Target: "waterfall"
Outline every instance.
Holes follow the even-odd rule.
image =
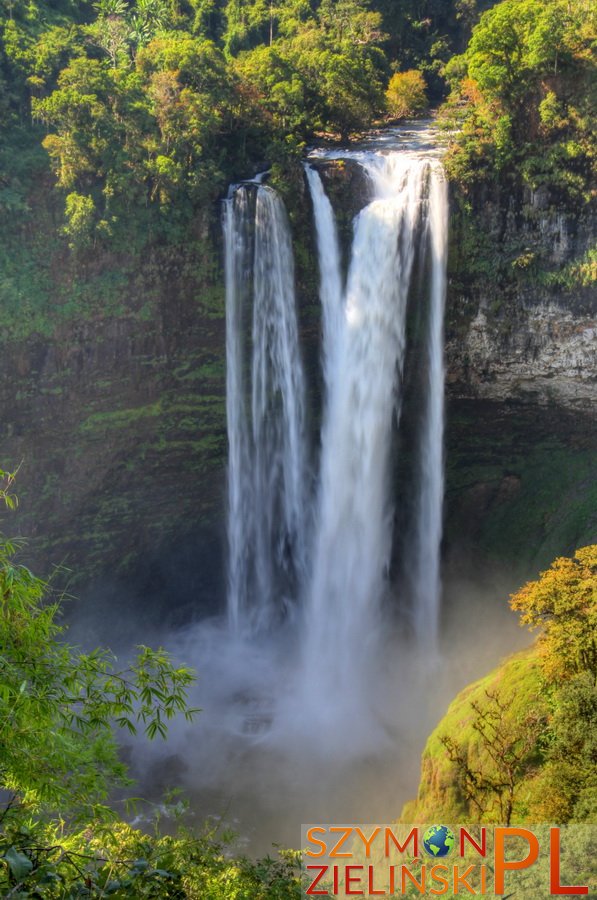
[[[306,165],[305,170],[312,200],[317,239],[320,274],[320,294],[323,324],[323,364],[326,393],[329,394],[333,367],[333,356],[336,346],[336,337],[340,330],[340,325],[343,314],[343,293],[340,251],[336,224],[332,206],[325,192],[318,172],[311,165]]]
[[[271,188],[255,183],[236,188],[225,203],[224,224],[226,263],[227,340],[229,620],[234,629],[246,634],[274,626],[288,608],[299,611],[293,631],[299,644],[289,688],[272,719],[288,729],[291,720],[309,721],[322,733],[337,735],[339,721],[370,720],[376,675],[386,653],[389,621],[385,613],[396,592],[404,615],[399,628],[405,637],[414,634],[418,648],[434,656],[438,642],[440,601],[440,550],[442,526],[444,394],[443,331],[447,249],[447,191],[441,163],[428,148],[409,145],[395,151],[359,150],[319,154],[333,158],[346,157],[361,165],[373,198],[356,217],[345,289],[334,212],[317,169],[307,162],[305,172],[312,201],[318,251],[322,313],[323,396],[320,458],[312,507],[306,420],[306,387],[299,346],[290,230],[282,200]],[[409,377],[421,385],[416,432],[410,503],[395,495],[392,464],[395,435],[401,424],[407,343],[407,316],[411,303],[419,303],[424,335],[410,355]],[[408,558],[403,566],[410,584],[390,584],[396,505],[403,503],[406,533],[399,536]],[[417,288],[416,271],[429,275],[426,293]]]
[[[382,630],[381,603],[390,562],[392,541],[393,497],[389,482],[392,423],[400,408],[399,386],[404,362],[406,311],[424,193],[428,182],[428,162],[399,153],[386,155],[366,155],[362,162],[372,184],[375,199],[357,216],[346,293],[345,313],[330,336],[337,349],[326,357],[334,359],[322,437],[322,453],[314,552],[304,638],[304,666],[307,694],[311,694],[322,680],[337,697],[341,692],[354,709],[365,703],[370,686],[364,677],[379,653]]]
[[[430,169],[428,199],[428,227],[431,263],[429,307],[426,352],[427,375],[425,387],[425,409],[419,441],[419,491],[412,564],[412,604],[415,633],[418,641],[433,653],[437,651],[438,641],[440,591],[440,554],[444,484],[443,440],[444,426],[444,390],[443,327],[446,287],[448,203],[447,187],[441,166],[436,162]]]
[[[227,492],[228,496],[227,525],[228,551],[228,614],[231,627],[235,630],[239,629],[241,617],[248,607],[248,580],[249,552],[252,530],[250,518],[250,474],[248,437],[243,370],[243,310],[246,300],[247,271],[249,264],[249,196],[246,188],[241,187],[224,202],[223,228],[224,232],[226,304],[226,401],[228,448]]]
[[[270,188],[240,186],[225,203],[224,217],[227,320],[227,410],[229,445],[228,476],[228,535],[229,555],[228,608],[231,627],[255,631],[271,626],[295,597],[306,568],[307,501],[308,481],[304,375],[299,350],[294,283],[294,265],[288,221],[281,198]],[[252,302],[251,361],[245,362],[242,309],[247,303],[252,274]],[[250,213],[251,193],[255,193],[253,217]],[[250,423],[248,411],[247,394],[250,394]],[[250,371],[250,386],[244,384]]]

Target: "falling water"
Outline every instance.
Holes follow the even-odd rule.
[[[261,186],[252,189],[240,186],[226,202],[224,219],[227,285],[228,429],[230,446],[228,479],[229,617],[232,627],[259,630],[272,625],[291,602],[306,569],[306,553],[308,474],[306,444],[304,375],[299,350],[294,288],[294,265],[288,222],[282,201],[272,188]],[[250,365],[246,365],[243,352],[242,317],[251,270],[253,303]],[[256,194],[253,222],[249,213],[251,190]],[[249,248],[251,224],[254,230],[252,266]],[[244,371],[250,368],[250,389],[245,388]],[[245,396],[250,392],[250,425]]]
[[[399,386],[404,362],[406,311],[423,198],[428,182],[428,161],[397,154],[365,156],[362,162],[373,185],[374,199],[357,217],[346,294],[345,312],[330,339],[335,342],[330,388],[324,425],[315,547],[304,638],[304,667],[307,699],[314,694],[315,684],[323,682],[333,694],[335,710],[342,718],[348,708],[352,711],[371,706],[367,675],[371,673],[380,650],[382,599],[390,562],[392,539],[393,499],[389,481],[392,423],[399,410]]]
[[[445,286],[447,192],[431,132],[402,128],[398,134],[386,130],[369,148],[320,154],[348,158],[351,174],[360,166],[371,201],[356,218],[345,290],[333,210],[323,190],[327,163],[308,158],[308,173],[320,261],[324,378],[320,453],[308,452],[305,379],[301,363],[288,221],[279,196],[259,182],[233,187],[224,209],[227,339],[229,622],[201,621],[172,646],[178,658],[195,658],[201,674],[196,703],[202,707],[200,742],[194,730],[176,735],[197,808],[240,818],[242,831],[258,832],[259,849],[267,853],[272,839],[293,846],[299,822],[391,821],[416,785],[420,744],[462,678],[461,653],[455,674],[444,658],[440,676],[430,686],[426,672],[438,634],[442,486],[443,400],[442,320]],[[278,627],[288,603],[287,627]]]
[[[247,587],[247,573],[252,530],[249,520],[250,500],[250,471],[248,437],[243,370],[243,310],[246,300],[246,288],[249,265],[249,195],[246,188],[240,187],[225,201],[223,222],[225,251],[226,321],[226,357],[227,361],[226,402],[228,442],[228,614],[231,627],[237,631],[241,618],[248,606]]]
[[[371,186],[372,200],[355,218],[353,243],[345,291],[334,213],[316,169],[306,166],[317,234],[323,326],[324,395],[320,462],[313,510],[308,510],[309,478],[305,417],[305,381],[299,352],[290,232],[283,205],[276,192],[263,185],[238,188],[227,202],[224,223],[226,241],[229,465],[229,618],[233,626],[254,630],[274,624],[281,610],[294,604],[299,609],[299,664],[292,681],[293,704],[282,696],[281,704],[296,719],[298,710],[319,731],[360,714],[371,720],[373,687],[384,655],[386,596],[397,589],[389,581],[396,499],[392,484],[392,437],[401,417],[408,306],[417,295],[412,286],[414,270],[428,260],[429,294],[423,317],[427,329],[423,348],[414,362],[424,383],[416,451],[414,513],[408,526],[410,598],[401,598],[401,608],[413,610],[401,630],[414,629],[419,647],[435,651],[438,637],[443,479],[443,319],[446,276],[447,193],[441,165],[434,155],[415,148],[387,152],[361,151],[326,155],[348,156],[361,165]],[[250,360],[244,350],[243,313],[253,302]]]
[[[332,206],[325,192],[318,172],[311,165],[306,165],[305,170],[312,200],[317,239],[320,273],[320,296],[322,308],[324,357],[323,362],[326,393],[330,392],[333,363],[333,356],[337,342],[336,338],[340,331],[343,312],[343,289],[341,271],[341,260],[337,229]]]
[[[444,388],[443,327],[446,287],[448,204],[447,187],[441,166],[437,162],[430,167],[428,199],[428,224],[431,265],[429,312],[426,352],[427,374],[425,389],[425,408],[420,438],[419,457],[420,479],[412,565],[412,602],[414,627],[417,640],[433,653],[437,652],[438,640],[440,592],[440,554],[444,484],[443,440],[444,424]]]

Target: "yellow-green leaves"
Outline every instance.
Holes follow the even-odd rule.
[[[547,571],[543,572],[538,580],[527,584],[510,599],[512,608],[522,613],[521,622],[533,629],[540,628],[539,643],[545,674],[552,681],[569,678],[583,672],[588,672],[593,680],[597,682],[597,544],[577,550],[573,558],[558,558]]]
[[[388,109],[391,115],[397,118],[411,117],[419,114],[424,111],[427,106],[427,97],[425,80],[421,72],[416,70],[410,70],[394,74],[390,80],[386,94],[386,98]]]

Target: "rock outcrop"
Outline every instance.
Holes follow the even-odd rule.
[[[507,329],[492,317],[487,300],[481,300],[478,309],[465,334],[449,339],[446,349],[448,364],[448,382],[452,390],[463,396],[497,400],[513,399],[545,405],[556,404],[592,415],[597,409],[597,317],[576,314],[563,306],[554,304],[524,306],[524,299],[520,297],[520,303],[510,311]]]

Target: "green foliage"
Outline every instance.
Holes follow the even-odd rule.
[[[476,819],[510,825],[519,805],[518,798],[523,780],[533,774],[540,759],[538,742],[547,721],[542,708],[530,708],[520,717],[513,717],[509,708],[511,701],[501,698],[499,690],[486,690],[483,699],[472,699],[470,704],[474,737],[475,753],[471,754],[470,749],[450,734],[442,734],[440,741],[456,771],[460,790],[464,801]]]
[[[168,723],[178,714],[191,721],[197,711],[189,707],[186,693],[195,676],[187,667],[175,666],[164,651],[139,646],[136,659],[123,668],[107,649],[84,654],[64,641],[64,629],[58,622],[60,604],[52,598],[49,586],[15,560],[19,543],[0,537],[0,792],[0,892],[3,897],[50,899],[83,897],[148,898],[211,898],[215,900],[272,898],[282,900],[302,896],[298,855],[283,851],[279,857],[252,861],[232,854],[231,836],[206,828],[196,836],[181,827],[175,836],[162,836],[157,824],[153,835],[144,834],[123,823],[106,801],[114,787],[131,784],[119,756],[114,730],[123,729],[133,734],[141,727],[149,739],[167,736]],[[11,508],[15,502],[11,491],[14,475],[0,470],[0,501]],[[185,809],[179,802],[170,807],[175,816]]]
[[[386,94],[386,99],[389,112],[393,117],[400,118],[416,116],[423,112],[427,106],[426,84],[422,73],[416,70],[411,70],[401,73],[395,73],[390,80]]]
[[[452,94],[444,113],[449,124],[460,131],[448,160],[450,175],[465,185],[488,179],[536,190],[543,185],[549,188],[553,202],[578,208],[578,203],[588,203],[591,196],[595,148],[592,138],[595,109],[596,66],[593,48],[597,30],[597,18],[593,5],[584,1],[572,4],[564,0],[504,0],[482,16],[464,54],[451,60],[444,71],[452,86]]]
[[[543,276],[545,283],[549,286],[554,286],[569,290],[580,287],[588,287],[597,282],[597,247],[593,246],[581,257],[573,261],[557,272],[547,273]]]
[[[85,655],[62,641],[63,628],[57,623],[59,604],[49,599],[49,586],[13,560],[19,544],[3,539],[0,545],[0,603],[2,607],[0,643],[2,647],[0,697],[0,786],[11,795],[10,806],[41,813],[58,812],[76,819],[98,816],[108,811],[102,804],[112,786],[125,778],[125,769],[119,761],[113,730],[114,725],[135,733],[140,724],[149,738],[166,735],[168,721],[179,712],[191,719],[194,713],[186,704],[186,692],[194,676],[185,667],[175,668],[164,651],[140,647],[136,660],[125,668],[117,668],[115,656],[101,649]]]
[[[511,607],[522,614],[521,622],[533,628],[541,628],[538,645],[546,678],[560,681],[574,675],[586,673],[597,683],[597,546],[590,546],[578,550],[573,558],[557,558],[549,569],[543,572],[538,580],[527,584],[511,598]]]
[[[416,69],[423,72],[428,86],[430,99],[435,105],[445,97],[445,84],[442,73],[443,66],[456,53],[461,53],[465,48],[473,26],[482,10],[493,3],[482,0],[421,0],[415,3],[410,0],[376,0],[375,7],[382,15],[382,27],[387,36],[383,46],[387,54],[392,69],[402,70]]]
[[[546,789],[541,810],[546,821],[594,822],[597,811],[597,778],[595,774],[597,758],[597,686],[588,671],[570,677],[558,691],[551,724],[550,742],[545,777]]]
[[[423,755],[422,778],[417,802],[408,804],[402,814],[403,821],[443,820],[481,822],[593,822],[597,803],[595,764],[597,760],[597,699],[595,625],[597,610],[597,546],[580,548],[572,559],[560,558],[536,581],[530,582],[511,598],[513,608],[523,613],[521,623],[543,629],[534,648],[507,660],[500,668],[459,694],[429,740]]]
[[[83,248],[91,245],[93,231],[95,206],[92,198],[72,192],[66,198],[65,214],[67,222],[64,229],[71,239],[70,248]]]
[[[343,136],[367,126],[382,107],[381,90],[381,70],[382,60],[377,48],[383,36],[380,30],[380,16],[367,9],[367,5],[357,0],[344,0],[333,4],[322,2],[315,16],[306,4],[282,4],[275,8],[279,11],[278,24],[269,41],[251,49],[244,49],[245,40],[238,43],[244,51],[239,53],[235,68],[241,80],[284,134],[293,133],[306,140],[317,130],[339,131]]]
[[[195,236],[193,225],[222,193],[228,183],[267,164],[277,173],[288,169],[315,135],[325,133],[347,137],[368,127],[385,112],[384,87],[393,69],[415,67],[423,72],[435,99],[441,94],[440,66],[454,48],[460,49],[477,13],[477,0],[184,0],[57,0],[1,1],[0,8],[0,314],[3,336],[52,332],[51,308],[87,316],[92,308],[78,302],[77,293],[93,293],[87,283],[98,263],[126,247],[128,258],[119,260],[120,268],[139,269],[144,258],[166,243],[186,255]],[[106,314],[122,307],[122,297],[116,292],[101,304]]]
[[[275,858],[269,857],[255,861],[234,854],[231,834],[219,834],[214,828],[206,828],[197,836],[182,828],[173,836],[162,836],[157,829],[153,835],[146,835],[122,823],[113,823],[100,829],[91,827],[65,834],[58,826],[26,826],[16,830],[6,829],[0,840],[0,887],[3,896],[52,900],[83,897],[98,898],[112,897],[116,900],[139,900],[146,897],[162,900],[293,900],[302,897],[299,853],[281,850]]]
[[[16,495],[11,493],[11,488],[14,482],[15,477],[15,473],[6,472],[0,469],[0,504],[4,504],[9,509],[14,510],[18,503]]]

